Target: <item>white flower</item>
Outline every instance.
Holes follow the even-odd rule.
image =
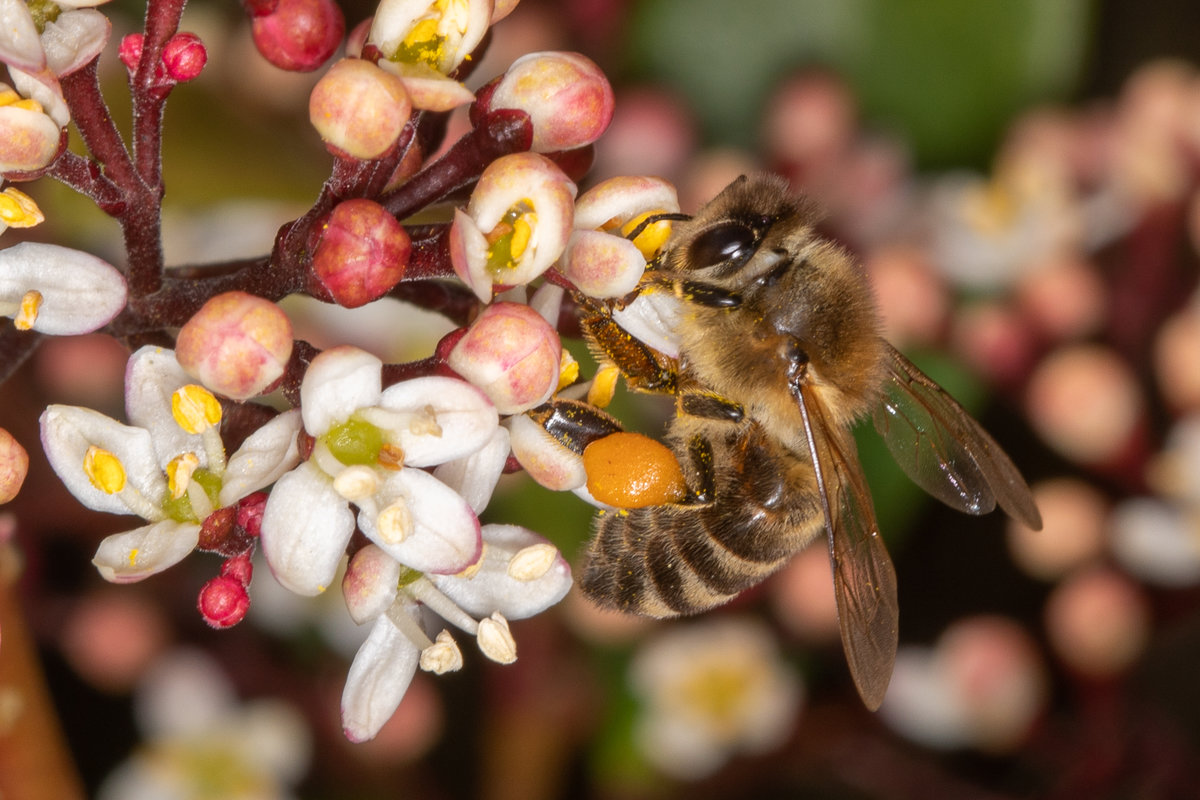
[[[187,556],[197,545],[203,520],[215,509],[232,505],[243,497],[270,484],[299,461],[296,438],[300,423],[298,411],[280,414],[246,439],[242,446],[227,460],[219,434],[220,405],[210,393],[189,381],[169,350],[145,346],[130,358],[126,376],[126,411],[132,425],[125,425],[98,412],[74,406],[50,405],[41,417],[42,442],[50,464],[71,492],[88,508],[118,514],[137,514],[151,524],[104,539],[93,562],[106,580],[121,583],[137,581],[168,568]]]
[[[24,242],[0,251],[0,315],[12,317],[17,328],[56,335],[75,335],[93,331],[105,325],[124,308],[127,295],[126,283],[120,272],[104,261],[84,252],[50,244]]]
[[[48,19],[40,32],[25,0],[0,0],[0,61],[7,65],[14,84],[22,94],[37,101],[60,127],[65,127],[70,118],[58,79],[79,69],[97,57],[106,44],[111,33],[111,24],[106,16],[86,6],[99,5],[107,0],[76,2],[43,3],[47,9],[55,9],[57,14],[47,14]]]
[[[447,77],[477,46],[489,27],[493,11],[493,0],[383,0],[378,6],[367,41],[378,48],[382,56],[377,65],[401,77],[415,108],[444,111],[474,100],[473,94],[460,83]]]
[[[803,687],[796,675],[781,660],[772,633],[756,621],[724,617],[684,626],[674,626],[641,648],[630,667],[630,678],[634,691],[645,703],[634,733],[642,755],[664,772],[687,780],[702,777],[719,768],[727,759],[738,753],[762,753],[780,744],[789,733],[803,698]]]
[[[198,651],[176,650],[157,662],[138,686],[134,701],[139,725],[147,742],[107,776],[97,795],[102,800],[166,800],[218,796],[226,800],[254,800],[290,797],[289,786],[302,779],[310,760],[312,744],[303,718],[292,706],[269,698],[239,704],[229,681],[212,660]]]
[[[351,616],[360,624],[373,623],[370,634],[357,653],[348,674],[342,700],[343,729],[352,742],[373,738],[397,707],[418,667],[439,674],[461,668],[462,655],[449,631],[442,627],[442,620],[475,637],[480,651],[495,662],[510,663],[516,659],[516,645],[507,621],[531,617],[563,599],[571,584],[570,567],[555,547],[538,535],[520,526],[488,525],[482,527],[483,553],[478,562],[461,575],[423,575],[403,566],[373,544],[361,549],[350,562],[342,587]]]
[[[269,565],[279,582],[297,594],[317,595],[330,586],[357,521],[350,503],[358,507],[357,527],[393,558],[419,572],[456,573],[477,562],[480,550],[479,524],[471,502],[423,469],[462,459],[494,443],[499,417],[493,405],[479,390],[464,381],[443,377],[416,378],[382,390],[381,360],[352,346],[323,351],[310,365],[301,386],[301,412],[306,430],[315,440],[311,458],[280,479],[268,499],[262,522],[262,546]],[[472,488],[473,493],[489,492],[504,465],[493,449],[485,464],[487,473]]]

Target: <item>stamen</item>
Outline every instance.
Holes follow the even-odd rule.
[[[463,665],[462,653],[454,639],[447,630],[442,630],[438,635],[436,641],[421,652],[419,664],[422,670],[439,674],[460,670]]]
[[[443,593],[427,578],[423,576],[404,588],[411,597],[423,603],[433,611],[447,621],[466,632],[473,635],[477,634],[478,622],[468,614]]]
[[[43,303],[43,296],[38,290],[29,290],[21,299],[19,312],[14,318],[14,327],[19,330],[30,330],[36,322],[40,308]]]
[[[607,407],[613,399],[620,371],[616,366],[610,365],[598,369],[588,390],[588,403],[601,408]]]
[[[126,474],[120,461],[114,454],[95,445],[91,445],[84,455],[83,468],[92,485],[101,491],[111,495],[121,492],[126,484]]]
[[[510,561],[507,568],[507,574],[515,580],[523,582],[528,582],[536,580],[544,576],[555,562],[558,556],[558,550],[552,545],[544,542],[528,546],[517,552]]]
[[[505,664],[513,663],[517,657],[515,640],[512,635],[507,620],[499,611],[493,613],[490,617],[480,621],[478,625],[477,642],[480,650],[490,659],[498,663]]]
[[[407,504],[403,499],[399,499],[382,510],[376,517],[376,523],[381,539],[390,544],[398,544],[404,541],[412,532],[414,528],[412,515]]]
[[[212,502],[202,486],[198,482],[192,481],[187,488],[187,495],[193,511],[198,519],[203,521],[215,510]]]
[[[176,499],[181,497],[187,492],[191,482],[192,475],[199,466],[199,458],[193,453],[188,452],[178,456],[168,463],[166,470],[168,481],[168,487],[171,498]]]
[[[175,391],[171,397],[172,414],[178,425],[190,434],[199,434],[220,422],[222,415],[220,403],[213,394],[198,384],[189,384]]]
[[[34,227],[44,221],[44,215],[32,198],[14,187],[9,187],[0,192],[0,221],[11,227],[18,228]]]
[[[393,603],[386,612],[388,618],[404,636],[420,650],[425,650],[431,646],[433,642],[409,612],[400,603]]]
[[[578,379],[580,370],[579,364],[573,357],[568,350],[564,348],[561,352],[559,380],[557,390],[561,390],[571,385]]]
[[[362,465],[354,465],[343,469],[333,478],[333,487],[336,492],[345,499],[355,503],[374,494],[378,490],[379,480],[375,471],[369,467]]]

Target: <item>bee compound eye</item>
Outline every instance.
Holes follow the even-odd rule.
[[[691,243],[688,253],[690,263],[697,268],[703,268],[729,262],[739,266],[749,259],[758,246],[759,238],[755,231],[740,222],[727,222],[702,232]]]

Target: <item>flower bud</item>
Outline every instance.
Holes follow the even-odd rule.
[[[252,34],[257,49],[269,62],[286,71],[307,72],[315,70],[328,60],[340,44],[345,30],[345,19],[339,7],[333,0],[278,0],[273,11],[252,18]]]
[[[404,275],[411,248],[410,236],[396,218],[374,201],[361,198],[343,201],[335,207],[324,224],[313,258],[313,272],[336,302],[347,308],[354,308],[376,299],[388,292]]]
[[[7,430],[0,428],[0,504],[7,503],[16,497],[22,485],[28,471],[29,460],[27,452]]]
[[[537,406],[549,398],[558,385],[561,345],[557,333],[537,312],[522,304],[501,302],[487,307],[450,351],[446,361],[450,367],[485,393],[501,414],[514,414]]]
[[[181,32],[171,37],[164,46],[162,53],[162,60],[166,75],[171,80],[179,83],[190,81],[198,77],[207,60],[207,51],[202,41],[196,34]]]
[[[210,626],[217,629],[228,628],[241,622],[249,609],[250,601],[246,586],[236,578],[222,575],[209,580],[201,590],[198,597],[197,608],[205,622]]]
[[[457,212],[450,234],[450,255],[455,272],[485,302],[491,300],[493,285],[509,286],[525,284],[539,276],[559,258],[569,237],[573,222],[573,201],[577,188],[558,167],[545,157],[531,153],[517,153],[497,159],[484,170],[465,211]]]
[[[534,152],[553,152],[581,147],[596,141],[608,126],[614,111],[613,91],[605,75],[595,63],[580,54],[563,52],[529,53],[514,62],[495,88],[490,103],[492,109],[518,109],[530,114],[533,130],[533,142],[531,148]]]
[[[266,391],[282,376],[292,350],[292,326],[286,315],[273,302],[239,291],[232,291],[213,297],[182,327],[177,340],[176,358],[185,371],[216,393],[240,401]]]
[[[386,153],[397,140],[413,109],[403,83],[398,77],[364,60],[347,58],[336,63],[314,86],[309,101],[309,115],[311,123],[332,152],[360,159],[374,159]]]
[[[140,62],[144,44],[144,33],[129,33],[121,39],[118,51],[118,58],[131,74],[135,72]]]

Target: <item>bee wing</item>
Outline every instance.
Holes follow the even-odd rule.
[[[795,393],[803,418],[824,512],[842,643],[850,671],[864,704],[875,711],[881,704],[892,674],[898,645],[898,607],[895,570],[879,532],[869,491],[852,442],[841,442],[832,434],[819,400],[808,385],[801,385]],[[833,490],[832,504],[827,489]]]
[[[885,343],[885,376],[882,400],[873,415],[873,422],[894,458],[915,483],[931,495],[954,508],[973,514],[984,514],[994,509],[997,501],[1010,516],[1034,529],[1041,529],[1041,518],[1028,486],[1013,463],[989,434],[945,391],[890,345]]]

